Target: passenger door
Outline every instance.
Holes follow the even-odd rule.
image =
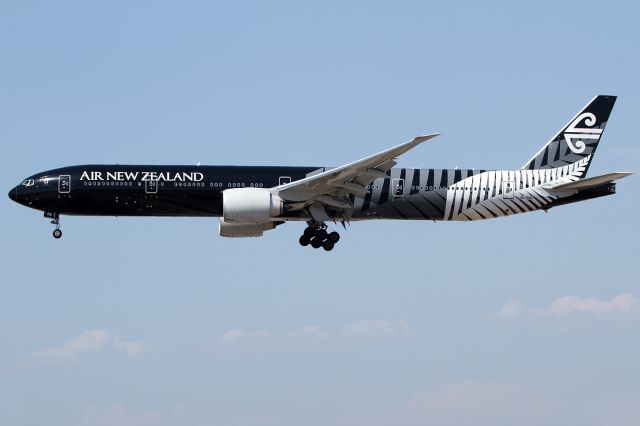
[[[394,197],[394,198],[401,197],[404,195],[404,179],[399,178],[395,178],[393,179],[392,180],[392,193]]]
[[[279,179],[279,186],[285,185],[291,183],[292,179],[290,176],[280,176]]]
[[[503,197],[506,199],[513,199],[514,197],[514,182],[512,181],[503,181],[502,186],[503,186],[502,191],[503,189]]]
[[[58,185],[58,192],[61,194],[69,194],[71,190],[71,176],[69,175],[61,175],[59,176]]]
[[[148,194],[157,194],[158,190],[158,181],[156,180],[149,180],[145,181],[145,193]]]
[[[144,206],[144,212],[154,212],[158,207],[158,180],[146,180],[145,183]]]

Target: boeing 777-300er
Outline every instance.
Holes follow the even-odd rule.
[[[518,170],[420,169],[395,168],[397,157],[438,134],[424,135],[390,149],[337,168],[319,167],[95,165],[71,166],[43,172],[30,176],[9,192],[9,197],[20,204],[43,211],[56,227],[52,236],[61,238],[60,215],[167,216],[219,217],[219,234],[226,237],[258,237],[288,221],[305,221],[307,226],[299,240],[299,244],[331,251],[341,236],[336,232],[327,232],[327,222],[340,223],[344,226],[351,221],[375,219],[394,219],[468,221],[495,218],[534,211],[613,194],[617,185],[613,181],[632,174],[626,171],[585,178],[615,102],[616,96],[597,96],[562,128],[548,143]]]

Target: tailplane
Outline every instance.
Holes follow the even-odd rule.
[[[553,137],[533,158],[523,165],[521,169],[543,169],[556,168],[575,163],[588,157],[586,167],[581,177],[582,178],[586,175],[591,158],[595,152],[617,97],[600,95],[594,98]]]
[[[562,180],[554,184],[553,183],[542,187],[549,192],[559,193],[568,192],[573,192],[595,188],[607,184],[614,183],[612,182],[634,174],[631,172],[614,172],[590,178],[581,179],[576,181],[563,182]]]

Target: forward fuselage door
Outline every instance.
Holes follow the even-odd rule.
[[[69,194],[71,189],[71,176],[69,175],[61,175],[59,176],[58,185],[58,192],[61,194]]]
[[[148,214],[152,214],[156,211],[158,202],[158,180],[146,180],[145,182],[144,211]]]
[[[158,181],[156,180],[146,180],[145,183],[145,193],[150,194],[157,194],[158,190]]]

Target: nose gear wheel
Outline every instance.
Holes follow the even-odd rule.
[[[48,217],[53,217],[53,219],[50,223],[56,226],[52,234],[55,239],[60,239],[62,236],[62,232],[60,228],[60,217],[58,213],[54,213],[50,216]]]

